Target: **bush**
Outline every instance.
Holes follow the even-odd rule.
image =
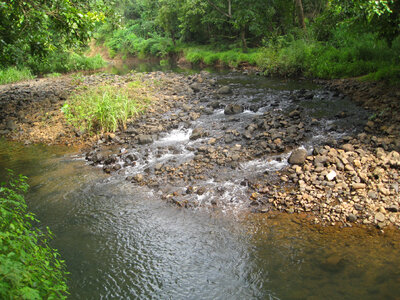
[[[64,261],[60,260],[58,252],[50,247],[48,243],[51,233],[48,228],[46,233],[42,232],[31,224],[38,221],[32,213],[27,212],[27,207],[23,195],[28,190],[27,178],[23,176],[15,177],[9,170],[10,178],[8,183],[2,183],[0,189],[0,279],[0,299],[65,299],[67,294],[66,276],[65,265]]]
[[[9,68],[2,70],[0,70],[0,84],[7,84],[20,81],[34,78],[34,77],[31,71],[27,68],[21,68],[21,69],[14,67],[9,67]]]
[[[59,52],[53,53],[44,59],[36,58],[32,58],[28,63],[29,67],[33,70],[34,73],[38,74],[55,73],[53,72],[62,73],[84,70],[93,70],[98,69],[104,67],[106,63],[99,54],[93,57],[88,57],[82,54],[71,52]]]
[[[63,106],[62,110],[68,122],[77,128],[89,133],[94,132],[115,132],[119,126],[125,127],[128,119],[138,114],[143,111],[148,100],[147,98],[141,98],[140,93],[135,92],[135,90],[142,87],[142,83],[138,81],[129,83],[127,88],[123,89],[113,86],[89,87],[71,96]]]

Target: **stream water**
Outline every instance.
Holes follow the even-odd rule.
[[[9,168],[28,176],[31,188],[27,196],[28,205],[41,221],[41,226],[49,226],[56,235],[52,245],[59,250],[66,261],[69,273],[70,299],[400,299],[400,247],[397,233],[380,234],[374,229],[348,228],[344,229],[309,226],[299,217],[281,214],[265,215],[201,209],[181,209],[160,199],[159,195],[146,187],[140,187],[125,180],[125,175],[107,175],[99,168],[87,165],[82,155],[74,153],[73,149],[37,145],[25,146],[0,140],[0,171]],[[251,99],[260,96],[264,99],[278,93],[280,98],[289,97],[289,90],[305,87],[303,83],[227,75],[218,78],[221,84],[231,84],[233,88],[242,88]],[[178,145],[187,142],[188,132],[182,129],[171,132],[154,143],[157,147],[167,146],[171,143]],[[325,102],[308,102],[308,108],[318,115],[326,115]],[[278,168],[284,166],[284,158],[282,165],[262,165],[257,168]],[[336,114],[335,105],[331,105],[328,114]],[[185,156],[186,152],[183,148],[178,155]],[[348,123],[349,130],[356,126]],[[319,134],[313,133],[314,138]]]

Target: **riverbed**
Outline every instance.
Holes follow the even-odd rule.
[[[69,147],[19,144],[0,140],[0,169],[9,168],[28,176],[31,188],[27,196],[28,205],[41,221],[41,227],[49,226],[56,235],[52,245],[60,251],[69,272],[70,299],[398,299],[400,295],[400,249],[398,231],[387,229],[384,233],[372,227],[341,228],[312,225],[299,215],[274,212],[266,214],[252,214],[243,204],[246,196],[226,205],[208,205],[183,208],[162,199],[159,189],[151,186],[134,184],[125,178],[147,167],[139,165],[106,175],[102,167],[89,165],[82,153]],[[275,99],[290,98],[290,91],[302,88],[315,89],[315,101],[325,92],[310,83],[250,77],[234,74],[225,74],[218,78],[220,85],[230,85],[232,89],[247,90],[248,99],[260,98],[274,104],[271,109],[276,110],[291,109]],[[188,137],[194,128],[177,128],[163,134],[149,148],[150,153],[163,147],[178,157],[167,156],[168,160],[186,159],[194,147]],[[338,115],[334,105],[327,115],[322,106],[330,103],[308,101],[306,109],[313,111],[316,117],[326,118],[320,128],[336,137],[357,129],[357,121],[350,116],[338,133],[329,121],[329,117]],[[281,157],[270,160],[268,165],[257,161],[228,175],[231,187],[238,187],[238,192],[242,191],[241,178],[259,172],[263,174],[266,167],[273,171],[285,167],[286,153]],[[196,125],[220,134],[223,114],[217,110],[196,120]],[[247,109],[238,118],[244,122],[258,112]],[[315,142],[316,132],[311,132],[302,146],[306,148]],[[149,155],[141,164],[158,164]],[[202,183],[209,187],[213,183],[203,179]],[[271,92],[268,96],[262,95],[267,89]],[[202,194],[201,201],[208,202]],[[169,149],[172,143],[177,149]],[[223,192],[229,196],[229,188]],[[213,121],[215,126],[207,128]],[[217,184],[222,185],[219,176]]]

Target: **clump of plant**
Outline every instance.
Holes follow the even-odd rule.
[[[34,227],[32,223],[37,223],[38,221],[33,214],[27,211],[27,206],[24,199],[24,194],[28,188],[27,179],[24,175],[16,176],[9,170],[9,179],[7,183],[1,183],[0,188],[0,299],[65,299],[67,294],[65,262],[59,258],[58,252],[49,246],[49,240],[53,236],[49,229],[44,232]]]
[[[70,97],[61,109],[70,124],[84,132],[92,133],[95,132],[114,132],[120,127],[125,129],[128,120],[143,111],[148,100],[135,90],[141,89],[142,85],[141,81],[133,81],[124,88],[113,86],[85,87]]]
[[[28,68],[24,68],[20,69],[15,67],[9,67],[9,68],[1,70],[0,71],[0,84],[6,84],[15,82],[34,78],[33,74],[32,73]]]

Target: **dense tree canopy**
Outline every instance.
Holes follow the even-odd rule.
[[[19,64],[26,60],[27,56],[43,56],[56,49],[62,47],[74,47],[86,42],[90,36],[96,22],[100,21],[104,15],[99,11],[91,12],[88,8],[94,7],[96,3],[76,0],[43,0],[39,1],[31,0],[11,0],[7,1],[0,1],[0,64]]]

